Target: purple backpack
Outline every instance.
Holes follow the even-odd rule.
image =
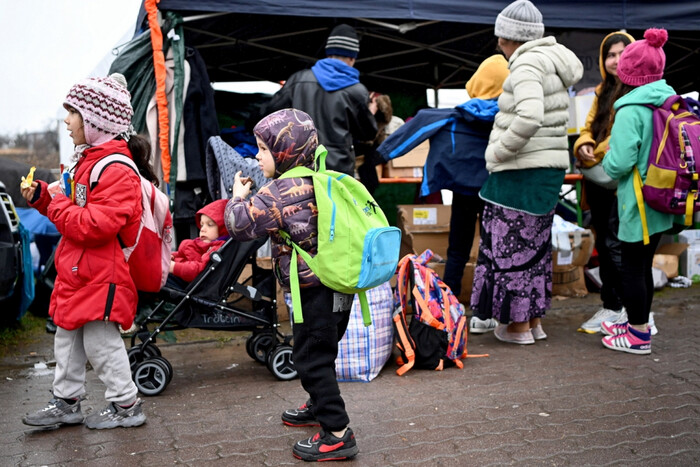
[[[684,216],[684,226],[692,225],[694,212],[700,210],[700,201],[698,197],[698,170],[700,166],[700,117],[690,109],[687,102],[681,96],[673,95],[666,100],[662,106],[653,108],[653,139],[648,164],[646,181],[642,184],[641,175],[635,167],[634,185],[642,223],[645,244],[649,242],[644,203],[656,211]]]

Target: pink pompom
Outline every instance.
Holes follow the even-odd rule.
[[[658,48],[662,47],[666,42],[668,38],[668,32],[664,29],[650,28],[645,31],[644,37],[651,46]]]

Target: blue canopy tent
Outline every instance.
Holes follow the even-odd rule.
[[[398,0],[390,2],[378,2],[374,0],[274,0],[262,2],[258,0],[159,0],[158,10],[175,12],[183,16],[185,41],[201,53],[212,81],[284,80],[295,71],[307,67],[323,56],[323,47],[328,33],[334,25],[343,22],[353,25],[361,35],[361,52],[356,65],[367,88],[383,92],[424,92],[424,90],[463,86],[481,61],[495,51],[496,42],[493,36],[493,24],[498,13],[510,1],[458,0]],[[700,1],[616,1],[594,0],[579,3],[563,0],[535,0],[542,13],[548,34],[558,36],[574,31],[586,31],[589,35],[571,37],[570,42],[589,41],[596,50],[602,36],[613,30],[624,29],[639,38],[647,27],[664,27],[670,31],[669,43],[665,48],[668,57],[666,74],[669,82],[681,92],[698,89],[700,39],[695,31],[700,30]],[[146,12],[142,7],[137,24],[139,30],[145,26]]]
[[[361,80],[369,90],[389,94],[397,116],[407,117],[427,104],[426,89],[436,90],[463,87],[483,59],[496,52],[496,40],[492,33],[495,17],[511,0],[398,0],[386,2],[371,0],[160,0],[144,0],[137,20],[136,35],[149,29],[147,7],[158,8],[166,48],[182,35],[186,47],[196,49],[204,62],[210,82],[265,81],[281,82],[297,71],[309,67],[324,55],[325,41],[332,28],[339,23],[347,23],[355,27],[361,37],[361,51],[355,66],[361,72]],[[600,81],[597,58],[600,41],[610,31],[624,29],[639,39],[647,27],[663,27],[669,30],[669,40],[665,50],[667,56],[666,79],[680,94],[700,88],[699,38],[696,31],[700,29],[700,3],[696,0],[666,1],[590,0],[586,2],[573,2],[569,0],[534,0],[543,15],[547,34],[552,35],[576,53],[586,66],[583,78],[574,91],[592,87]],[[167,112],[160,121],[161,153],[166,154],[167,130]],[[237,105],[218,101],[217,111]],[[398,95],[404,100],[403,105],[396,105]],[[163,160],[163,167],[170,166],[167,156]]]

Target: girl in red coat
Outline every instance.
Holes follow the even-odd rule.
[[[229,199],[221,199],[208,204],[199,210],[196,214],[196,223],[200,229],[199,238],[183,240],[180,245],[177,252],[173,253],[169,273],[185,282],[191,282],[205,268],[211,254],[223,245],[227,236],[227,232],[224,221],[224,209]],[[175,284],[181,286],[186,284]]]
[[[133,321],[137,305],[137,294],[120,242],[129,246],[135,243],[142,212],[140,178],[130,167],[120,163],[108,164],[100,175],[98,184],[90,186],[89,180],[92,167],[102,158],[117,153],[131,157],[144,177],[157,183],[149,164],[150,146],[146,139],[133,134],[131,97],[122,74],[114,74],[109,77],[85,79],[72,87],[63,105],[68,112],[65,123],[75,146],[74,166],[61,177],[61,184],[49,186],[43,181],[22,184],[22,195],[29,203],[52,221],[62,236],[55,254],[57,275],[50,303],[49,313],[57,327],[54,346],[56,365],[53,387],[53,397],[44,408],[23,418],[24,424],[43,427],[85,423],[87,427],[97,429],[138,426],[146,420],[132,379],[128,357],[118,326],[128,330]],[[88,361],[106,387],[105,395],[108,405],[84,418],[80,405],[85,393],[86,365]]]

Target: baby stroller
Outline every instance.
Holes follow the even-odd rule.
[[[246,350],[251,358],[267,365],[268,369],[280,380],[289,380],[296,377],[297,373],[292,360],[291,336],[285,336],[280,332],[277,317],[275,287],[276,281],[272,271],[256,266],[255,253],[266,239],[258,239],[246,242],[239,242],[229,238],[211,257],[206,269],[193,280],[184,291],[166,286],[156,295],[158,301],[155,307],[131,338],[131,347],[128,351],[133,380],[142,394],[151,396],[161,393],[168,386],[173,374],[172,366],[162,355],[155,343],[157,334],[164,331],[191,328],[234,331],[252,331],[246,342]],[[176,305],[164,319],[158,319],[168,303]],[[240,278],[247,263],[251,265],[252,273],[250,277]],[[148,323],[156,323],[155,328],[149,332]]]

